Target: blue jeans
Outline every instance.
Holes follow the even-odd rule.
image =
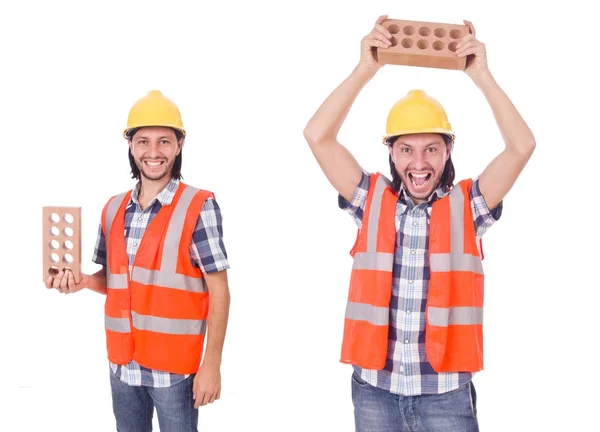
[[[472,381],[453,391],[442,394],[411,396],[400,396],[372,386],[353,373],[352,378],[352,397],[354,409],[356,432],[479,432],[476,409],[476,393]]]
[[[121,381],[110,370],[110,379],[112,395],[113,409],[116,421],[116,431],[121,432],[147,432],[152,431],[152,424],[154,408],[156,408],[160,432],[197,432],[198,418],[198,409],[194,408],[193,391],[193,384],[194,374],[185,380],[170,387],[162,388],[156,388],[140,386],[131,386]]]

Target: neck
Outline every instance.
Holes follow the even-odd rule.
[[[159,180],[150,180],[141,175],[141,182],[139,194],[139,200],[144,202],[148,202],[155,198],[166,186],[171,180],[170,174]]]

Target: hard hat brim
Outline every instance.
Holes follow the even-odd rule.
[[[417,134],[436,133],[443,134],[455,139],[455,133],[446,129],[440,128],[430,128],[426,129],[401,130],[391,133],[383,135],[382,141],[384,145],[388,145],[389,138],[396,137],[403,135]]]
[[[141,128],[146,127],[162,127],[171,128],[179,131],[184,135],[182,136],[186,137],[186,131],[185,129],[175,125],[159,124],[142,124],[144,125],[139,125],[131,126],[125,129],[123,133],[124,138],[128,139],[128,133],[132,130]]]

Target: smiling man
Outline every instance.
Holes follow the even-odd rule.
[[[124,134],[129,146],[129,159],[133,178],[138,181],[134,189],[112,197],[103,208],[94,258],[104,268],[92,275],[85,275],[77,282],[71,272],[61,273],[47,281],[46,286],[64,293],[71,293],[87,288],[105,295],[105,328],[113,406],[117,429],[122,432],[152,431],[152,420],[155,407],[161,431],[197,431],[198,407],[219,399],[221,390],[220,365],[229,312],[228,262],[222,236],[222,219],[220,209],[212,192],[189,186],[181,181],[182,151],[186,134],[177,105],[157,91],[151,91],[132,106]]]
[[[478,431],[476,396],[472,375],[483,368],[483,276],[480,238],[501,216],[503,199],[512,187],[534,151],[535,143],[532,133],[507,96],[497,84],[487,66],[485,46],[476,39],[474,26],[466,20],[471,32],[460,40],[455,54],[468,59],[465,72],[482,92],[496,119],[506,146],[475,179],[468,178],[454,184],[455,172],[451,156],[455,137],[445,110],[437,100],[421,90],[409,91],[389,111],[383,143],[387,146],[391,177],[365,171],[336,137],[356,97],[382,66],[377,60],[374,50],[390,48],[392,36],[382,24],[388,17],[382,15],[362,41],[360,61],[348,78],[331,93],[306,126],[304,134],[312,152],[329,181],[338,192],[339,207],[351,215],[358,227],[358,235],[351,253],[353,260],[340,361],[353,365],[352,396],[357,432],[385,432],[451,430],[457,432]]]

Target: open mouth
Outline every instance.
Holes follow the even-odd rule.
[[[418,190],[422,190],[426,189],[429,185],[432,175],[431,173],[409,173],[408,176],[411,182],[413,187]]]
[[[149,161],[148,160],[144,161],[144,163],[145,165],[151,168],[156,168],[160,166],[165,162],[163,161]]]

